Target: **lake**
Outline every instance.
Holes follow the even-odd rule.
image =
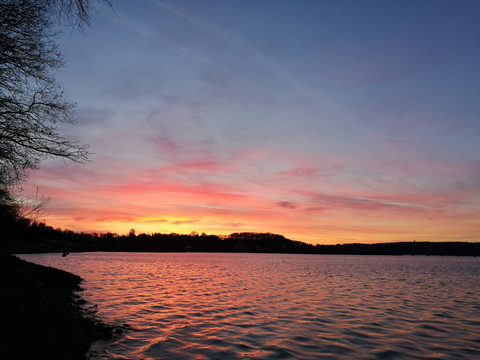
[[[98,306],[97,317],[110,324],[128,324],[132,328],[91,356],[95,359],[378,359],[467,359],[480,358],[480,259],[465,257],[303,255],[226,253],[73,253],[66,257],[56,254],[32,254],[18,256],[38,264],[56,267],[79,275],[85,280],[83,298]]]

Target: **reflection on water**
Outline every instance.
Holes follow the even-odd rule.
[[[480,258],[340,256],[264,254],[163,253],[83,253],[62,258],[59,254],[21,255],[26,260],[63,269],[79,275],[85,279],[85,298],[99,307],[98,316],[108,322],[118,324],[128,323],[133,329],[108,347],[100,358],[119,359],[230,359],[243,358],[276,359],[280,358],[303,359],[359,359],[418,358],[467,359],[480,358]]]

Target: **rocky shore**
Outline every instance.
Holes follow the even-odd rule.
[[[0,259],[0,359],[66,359],[70,360],[85,359],[92,343],[98,340],[111,338],[113,329],[86,316],[81,306],[85,301],[75,293],[80,289],[81,278],[67,272],[26,262],[11,255],[1,254]]]

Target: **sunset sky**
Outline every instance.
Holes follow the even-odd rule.
[[[80,33],[65,27],[58,43],[67,63],[58,77],[69,100],[77,102],[77,125],[63,127],[62,134],[90,145],[91,161],[85,164],[67,163],[59,159],[42,162],[38,171],[32,172],[25,193],[34,194],[36,190],[52,199],[41,219],[51,226],[86,232],[137,232],[229,234],[242,231],[279,233],[293,240],[324,244],[357,242],[428,241],[480,241],[480,1],[407,1],[276,0],[136,1],[113,1],[114,11],[103,4],[92,17],[92,27]]]

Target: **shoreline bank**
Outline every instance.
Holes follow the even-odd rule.
[[[81,290],[80,285],[82,281],[81,277],[64,271],[27,262],[12,255],[0,254],[0,358],[5,360],[10,359],[85,359],[92,344],[98,340],[109,340],[112,336],[114,329],[85,315],[81,305],[86,302],[76,293]]]

